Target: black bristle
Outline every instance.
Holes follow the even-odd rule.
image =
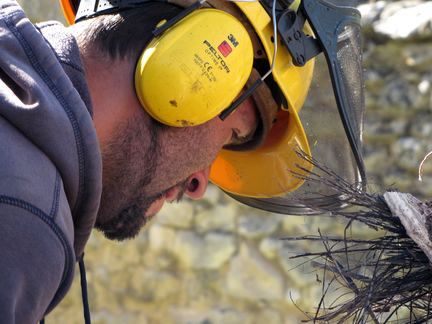
[[[432,267],[426,255],[408,235],[399,218],[392,214],[382,195],[368,193],[362,190],[358,184],[350,184],[336,174],[305,154],[298,153],[320,172],[309,172],[304,168],[298,176],[306,179],[310,182],[323,183],[340,193],[341,201],[347,207],[343,209],[334,209],[316,206],[307,206],[319,212],[343,217],[349,221],[342,238],[323,235],[297,237],[284,239],[294,240],[321,241],[324,247],[321,251],[301,254],[292,258],[311,258],[314,266],[324,272],[322,283],[323,287],[323,295],[314,313],[305,313],[311,322],[352,323],[425,323],[432,318],[431,304],[432,296]],[[348,230],[361,223],[366,225],[380,233],[378,237],[370,240],[352,238]],[[324,307],[324,299],[331,289],[340,289],[341,295],[349,291],[351,297],[347,300],[336,299]]]

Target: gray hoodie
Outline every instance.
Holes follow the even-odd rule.
[[[53,22],[36,26],[32,25],[14,0],[0,0],[0,316],[1,323],[36,323],[61,300],[69,288],[72,281],[76,259],[81,255],[94,224],[100,199],[102,178],[100,150],[91,116],[91,104],[82,64],[76,42],[63,26]]]

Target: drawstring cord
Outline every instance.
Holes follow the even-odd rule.
[[[91,320],[90,313],[88,298],[87,285],[86,273],[84,261],[84,253],[83,253],[79,261],[80,276],[81,282],[81,287],[83,306],[83,311],[85,322],[85,324],[91,324]]]
[[[80,278],[81,284],[81,289],[83,305],[83,313],[85,321],[85,324],[91,324],[91,320],[90,313],[88,298],[87,285],[86,273],[84,261],[84,252],[79,261]],[[40,324],[45,324],[45,318],[42,318],[39,323]]]

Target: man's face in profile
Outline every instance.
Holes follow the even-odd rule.
[[[248,100],[223,122],[217,117],[199,126],[180,128],[168,127],[154,121],[146,124],[140,117],[133,117],[119,124],[113,135],[102,147],[104,180],[102,197],[96,227],[111,239],[121,240],[131,238],[137,235],[146,222],[154,216],[162,207],[166,201],[171,202],[180,199],[184,194],[193,199],[200,199],[204,194],[207,186],[211,163],[224,145],[237,142],[239,138],[246,137],[256,129],[257,117],[252,101]]]

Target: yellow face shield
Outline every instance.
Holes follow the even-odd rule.
[[[302,0],[298,7],[288,6],[281,1],[261,0],[258,2],[236,2],[236,4],[248,18],[264,47],[270,64],[275,61],[272,72],[274,79],[288,104],[288,117],[284,125],[287,131],[285,137],[271,131],[263,147],[249,153],[221,153],[215,164],[218,168],[216,177],[220,179],[222,173],[231,175],[230,179],[223,178],[225,189],[232,197],[246,204],[269,211],[290,214],[314,213],[306,206],[325,207],[339,208],[341,199],[336,198],[338,193],[328,188],[325,184],[305,178],[313,166],[309,158],[311,152],[317,163],[326,167],[313,169],[315,175],[325,177],[328,170],[336,172],[341,180],[360,187],[366,185],[366,178],[361,149],[362,124],[364,109],[360,23],[360,13],[346,2],[341,6],[338,0]],[[314,57],[323,52],[328,73],[324,83],[331,83],[330,88],[320,85],[322,91],[334,94],[334,103],[309,107],[300,111],[306,95],[301,93],[302,89],[308,91],[311,79],[305,77]],[[279,76],[288,71],[292,79],[283,79]],[[288,61],[278,65],[278,57],[287,57]],[[279,146],[273,146],[277,140],[284,138],[284,143]],[[300,158],[298,154],[284,155],[289,152],[299,152],[307,158]],[[278,50],[272,53],[267,48],[274,48],[273,44],[277,44]],[[232,167],[236,163],[242,163],[238,171]],[[322,93],[315,91],[316,97],[323,97]],[[272,154],[271,160],[261,159]],[[296,84],[300,84],[300,91],[295,88]],[[322,75],[323,70],[319,70],[317,74]],[[246,175],[254,175],[252,180]],[[308,140],[303,129],[307,130]]]
[[[252,151],[241,152],[237,151],[223,150],[218,156],[212,167],[210,177],[211,181],[226,191],[234,195],[259,198],[268,198],[281,195],[296,190],[304,181],[293,175],[292,170],[296,170],[296,164],[308,168],[310,167],[296,155],[296,150],[301,150],[310,155],[309,144],[298,115],[304,103],[313,75],[314,61],[310,60],[304,67],[298,67],[293,64],[290,54],[286,49],[279,49],[276,54],[272,77],[280,89],[287,103],[287,108],[280,105],[276,120],[265,141],[259,148]],[[268,60],[269,67],[272,62],[274,53],[274,36],[272,19],[259,2],[237,2],[235,3],[248,20],[260,40],[261,48],[255,48],[256,51],[264,50],[263,56]]]

